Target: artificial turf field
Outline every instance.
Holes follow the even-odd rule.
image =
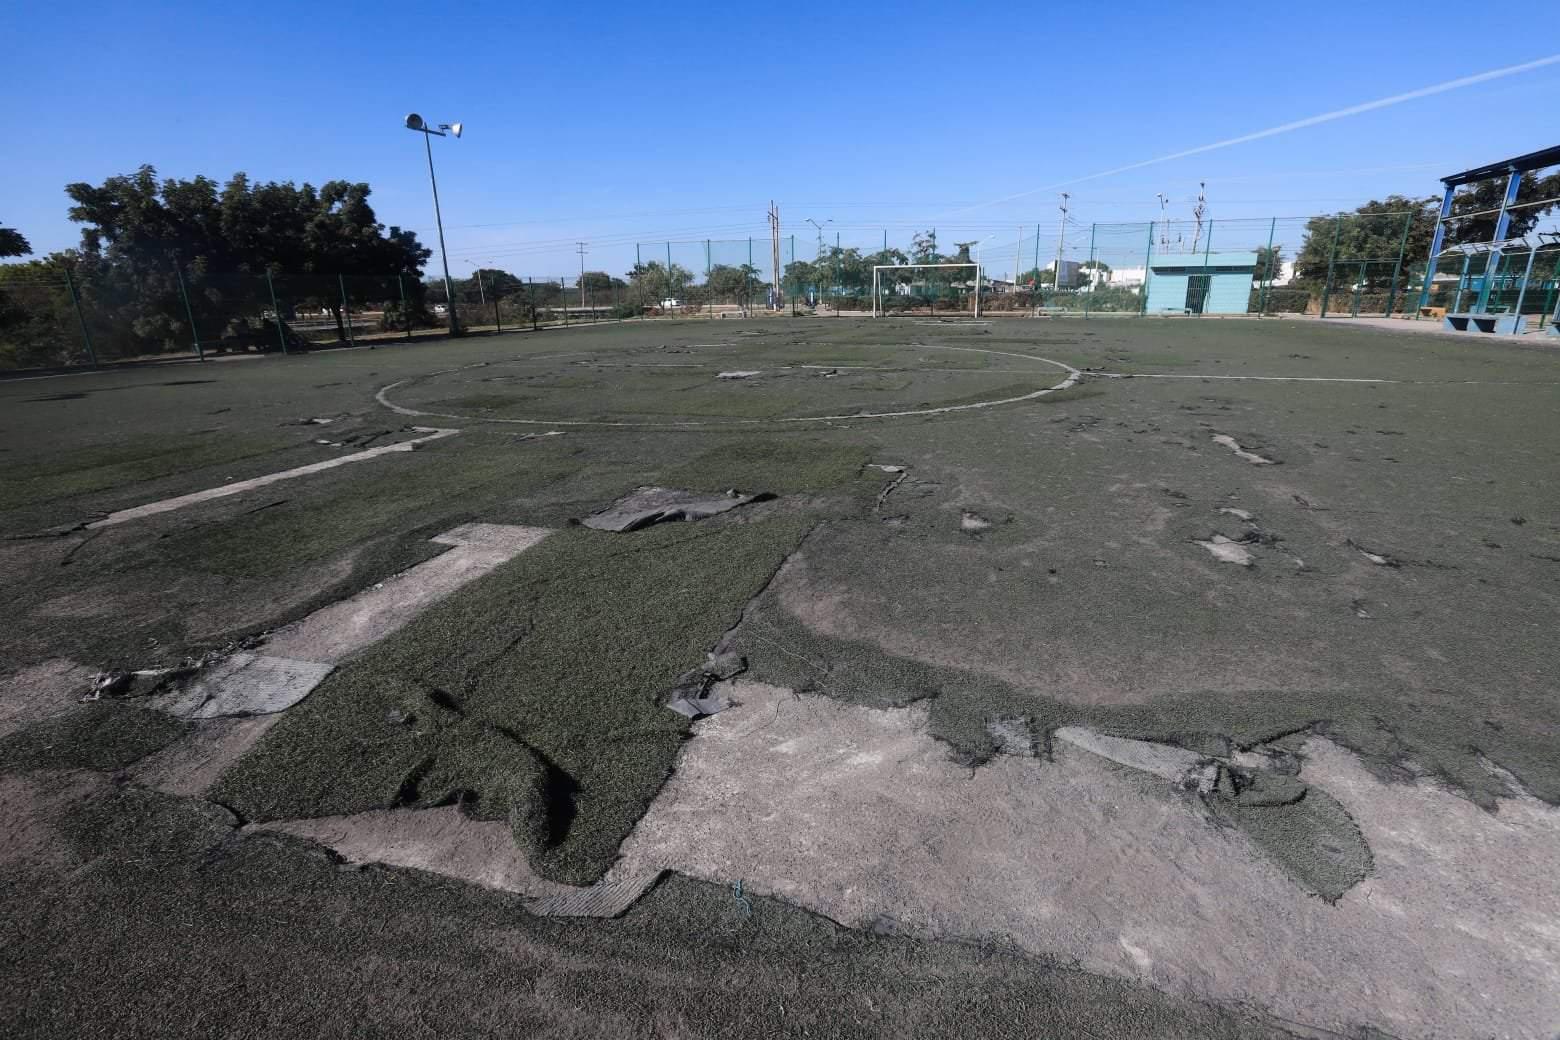
[[[1556,485],[1560,357],[1540,339],[1455,338],[1281,320],[1001,320],[993,324],[783,319],[744,322],[644,323],[0,383],[0,587],[10,620],[0,635],[0,780],[11,851],[2,856],[7,1017],[22,1035],[260,1035],[283,1027],[319,1035],[1370,1035],[1550,1035],[1560,1020],[1560,891],[1542,866],[1560,861],[1556,612],[1560,562]],[[128,696],[79,705],[90,672],[154,667],[232,649],[438,555],[433,536],[469,522],[552,528],[555,533],[344,662],[197,799],[154,792],[136,780],[136,763],[190,741],[197,727]],[[262,829],[271,823],[455,804],[473,820],[503,822],[538,878],[585,887],[650,846],[673,873],[615,921],[534,918],[519,897],[412,870],[344,866],[320,845]],[[1233,762],[1238,753],[1288,764],[1243,794],[1179,791],[1082,757],[1054,735],[1079,726]],[[1144,858],[1144,901],[1096,935],[1056,914],[983,917],[1004,899],[1028,908],[1056,891],[1033,858],[1070,877],[1133,859],[1159,830],[1181,836]],[[710,519],[614,534],[571,524],[641,485],[774,496]],[[752,701],[692,725],[658,699],[717,644],[747,658],[745,680],[789,692]],[[112,527],[83,527],[107,513],[417,437],[416,426],[460,431],[418,447]],[[1282,950],[1260,971],[1199,955],[1211,936],[1236,949],[1280,912],[1335,946]],[[792,765],[757,786],[766,755],[808,747],[810,724],[848,747],[858,773]],[[1448,977],[1508,946],[1523,967],[1480,1008]],[[1434,876],[1448,926],[1361,922]],[[928,865],[918,886],[871,857],[903,836]],[[1463,862],[1478,843],[1551,856],[1519,867]],[[1424,819],[1373,823],[1370,805],[1419,796]],[[970,828],[1010,802],[1031,814],[997,832]],[[1212,848],[1221,877],[1167,874]],[[1097,920],[1122,896],[1097,887],[1077,900]],[[959,777],[1021,786],[949,799]],[[868,863],[861,878],[830,881],[843,860]],[[1212,879],[1228,907],[1188,896]],[[902,722],[887,760],[871,743]]]

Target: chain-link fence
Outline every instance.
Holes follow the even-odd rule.
[[[643,242],[634,247],[633,269],[620,276],[598,271],[542,276],[483,269],[451,284],[413,274],[225,273],[172,263],[128,273],[96,262],[0,265],[0,370],[34,369],[219,352],[291,352],[328,347],[369,346],[391,339],[448,332],[451,322],[464,331],[508,331],[647,317],[743,317],[757,315],[927,314],[1046,313],[1110,316],[1292,315],[1318,317],[1439,317],[1442,311],[1521,315],[1530,330],[1554,323],[1560,298],[1560,241],[1543,234],[1492,253],[1490,243],[1452,243],[1441,253],[1426,284],[1434,210],[1383,211],[1307,218],[1219,219],[1030,226],[995,232],[924,231],[856,229],[738,239]]]

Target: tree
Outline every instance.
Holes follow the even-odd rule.
[[[762,287],[757,277],[758,269],[748,264],[734,266],[717,264],[711,267],[706,279],[706,290],[711,299],[731,299],[746,305]]]
[[[1262,246],[1257,249],[1257,259],[1253,277],[1254,281],[1259,283],[1276,281],[1280,278],[1284,261],[1281,247],[1275,246],[1271,247]]]
[[[1307,223],[1302,245],[1295,262],[1295,280],[1306,287],[1320,287],[1326,283],[1331,265],[1341,261],[1354,266],[1347,283],[1356,282],[1362,261],[1365,268],[1364,282],[1371,287],[1384,287],[1390,283],[1401,251],[1405,267],[1427,257],[1433,235],[1435,217],[1432,199],[1412,199],[1398,195],[1390,195],[1384,200],[1366,202],[1352,213],[1313,217]],[[1408,232],[1406,248],[1404,242],[1405,226]]]
[[[611,275],[603,271],[586,271],[583,276],[583,286],[587,292],[607,292],[613,289],[617,282]]]
[[[641,306],[657,306],[665,299],[679,298],[686,293],[687,286],[692,281],[692,272],[674,263],[669,268],[656,260],[635,265],[629,273],[629,286]]]
[[[84,225],[76,270],[83,297],[99,310],[113,311],[117,327],[128,330],[131,350],[153,353],[188,335],[180,274],[199,327],[231,331],[271,307],[265,275],[286,279],[280,287],[290,304],[312,303],[335,314],[338,334],[343,337],[340,277],[375,278],[372,290],[386,300],[398,300],[397,276],[405,276],[418,310],[422,307],[420,269],[431,254],[410,231],[380,225],[367,201],[371,190],[365,182],[330,181],[320,188],[288,182],[253,184],[240,172],[220,188],[211,178],[159,179],[154,168],[145,165],[131,175],[110,177],[100,185],[74,183],[66,186],[71,220]]]
[[[0,257],[28,256],[32,251],[29,242],[20,232],[0,225]]]

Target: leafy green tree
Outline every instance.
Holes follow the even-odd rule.
[[[211,178],[159,179],[154,168],[145,165],[131,175],[110,177],[100,185],[67,184],[71,220],[84,224],[77,271],[83,297],[97,309],[112,312],[131,340],[121,348],[152,353],[188,336],[177,276],[182,271],[196,320],[203,329],[233,327],[247,322],[271,306],[263,275],[283,276],[289,303],[312,303],[335,314],[338,334],[344,336],[338,276],[375,278],[385,284],[378,290],[387,300],[399,297],[395,276],[404,275],[421,309],[420,270],[430,255],[412,232],[379,224],[368,202],[369,185],[331,180],[320,188],[288,182],[253,184],[240,172],[220,188]]]
[[[757,268],[747,264],[735,266],[719,264],[712,266],[706,278],[706,291],[710,298],[733,300],[746,304],[762,289]]]
[[[1317,288],[1326,282],[1331,261],[1353,262],[1354,270],[1349,277],[1350,284],[1356,279],[1360,261],[1366,261],[1365,281],[1369,287],[1383,287],[1388,284],[1404,238],[1405,222],[1408,228],[1407,246],[1403,249],[1405,268],[1409,263],[1422,262],[1428,254],[1434,231],[1433,200],[1390,195],[1384,200],[1367,202],[1352,213],[1313,217],[1307,223],[1305,234],[1295,265],[1295,278],[1302,286]]]
[[[628,274],[630,290],[642,306],[657,306],[664,299],[684,297],[693,276],[689,270],[675,263],[668,267],[657,261],[650,261],[635,266]]]
[[[1254,280],[1259,283],[1278,279],[1281,274],[1284,259],[1281,247],[1275,246],[1271,247],[1262,246],[1257,249],[1257,261],[1253,276]]]
[[[0,226],[0,257],[28,256],[32,251],[29,242],[21,233],[8,227]]]

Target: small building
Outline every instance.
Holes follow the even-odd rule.
[[[1168,254],[1150,259],[1149,266],[1147,313],[1176,313],[1243,314],[1248,312],[1257,262],[1257,252],[1200,252]]]

